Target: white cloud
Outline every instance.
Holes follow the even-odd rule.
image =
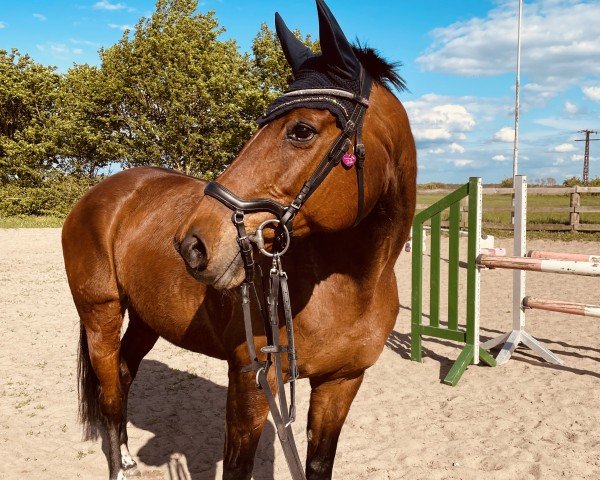
[[[88,40],[84,40],[72,38],[68,41],[73,44],[78,45],[83,45],[97,47],[101,46],[101,44],[100,43],[94,42]]]
[[[2,29],[6,28],[7,24],[1,21],[0,22],[0,29]]]
[[[465,152],[465,148],[455,142],[454,142],[449,145],[449,146],[451,153],[461,153],[461,154]]]
[[[417,100],[405,102],[415,139],[422,142],[447,142],[449,146],[454,140],[467,138],[464,133],[472,130],[476,124],[474,117],[465,106],[452,102],[450,98],[431,94],[426,94]]]
[[[113,29],[119,29],[122,31],[129,30],[133,30],[133,27],[129,25],[125,24],[122,25],[110,23],[108,26]]]
[[[559,166],[564,164],[565,163],[565,159],[563,157],[559,157],[551,164],[554,166]]]
[[[530,80],[529,93],[538,102],[542,102],[586,78],[600,75],[600,50],[598,46],[598,26],[600,22],[600,3],[577,0],[535,0],[525,4],[523,13],[522,62],[523,74]],[[460,21],[432,31],[433,42],[427,51],[416,60],[423,70],[441,72],[467,76],[490,76],[514,72],[516,59],[517,2],[503,0],[484,17]]]
[[[118,3],[111,3],[110,1],[106,0],[102,0],[97,2],[96,2],[93,7],[94,9],[101,10],[106,10],[111,11],[122,10],[128,7],[124,4]]]
[[[579,154],[573,154],[571,157],[571,161],[574,162],[583,162],[584,156],[585,155]],[[598,160],[598,158],[590,155],[589,159],[591,163]]]
[[[466,167],[471,165],[474,163],[473,160],[465,159],[460,159],[458,160],[454,160],[453,162],[454,166],[461,168],[462,167]]]
[[[585,96],[589,99],[596,102],[600,102],[600,86],[591,86],[587,87],[581,88]]]
[[[34,12],[33,17],[41,21],[46,21],[47,19],[48,18],[44,15],[39,13],[35,13]]]
[[[43,52],[49,52],[54,54],[59,55],[65,54],[69,52],[69,48],[65,44],[61,43],[49,42],[44,43],[46,44],[37,44],[36,47],[39,50]]]
[[[47,42],[43,44],[36,44],[36,48],[40,51],[50,55],[55,58],[63,60],[70,60],[72,57],[72,55],[81,55],[84,51],[80,48],[75,48],[71,49],[67,44],[56,42]]]
[[[567,143],[563,143],[554,147],[552,150],[554,152],[562,153],[574,151],[576,150],[575,146],[572,144]]]
[[[495,141],[510,143],[514,142],[514,128],[510,127],[503,127],[498,131],[494,134],[493,139]]]
[[[544,79],[543,83],[536,83],[534,82],[525,84],[522,88],[521,103],[522,109],[526,111],[533,108],[542,107],[546,105],[548,101],[555,97],[565,89],[565,85],[563,82],[556,79]]]
[[[505,155],[499,154],[492,157],[492,160],[500,162],[503,162],[507,160],[507,158]]]
[[[538,118],[533,120],[533,122],[539,125],[550,128],[565,132],[567,131],[571,132],[575,132],[581,129],[582,125],[582,120],[577,118],[572,118],[557,116],[559,117],[554,117]]]
[[[564,107],[565,113],[573,115],[579,112],[579,107],[575,104],[569,101],[565,101]]]
[[[427,153],[438,155],[443,153],[446,151],[442,148],[439,147],[435,148],[434,148],[427,150]]]
[[[413,133],[416,140],[426,140],[430,141],[450,139],[452,134],[444,128],[428,128],[414,129],[413,127]]]

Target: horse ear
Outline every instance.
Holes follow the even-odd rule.
[[[319,38],[322,54],[329,63],[338,67],[350,78],[357,78],[360,74],[360,64],[351,46],[335,18],[323,0],[316,0],[319,19]]]
[[[292,69],[294,77],[303,63],[313,55],[312,51],[305,45],[289,30],[279,13],[275,13],[275,18],[276,32],[281,44],[285,57]]]

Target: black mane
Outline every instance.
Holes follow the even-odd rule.
[[[397,71],[403,64],[400,62],[390,62],[383,58],[376,50],[365,45],[362,45],[357,41],[353,48],[355,54],[362,65],[367,71],[373,80],[382,84],[389,88],[392,86],[396,87],[399,91],[403,91],[407,90],[406,82]]]

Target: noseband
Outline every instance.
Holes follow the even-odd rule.
[[[362,142],[362,128],[371,87],[371,78],[361,67],[361,94],[357,95],[349,91],[334,89],[308,89],[289,92],[283,95],[290,98],[281,108],[300,101],[324,101],[339,105],[335,98],[354,101],[355,106],[341,133],[294,199],[289,205],[282,205],[272,199],[264,198],[244,200],[217,182],[209,182],[205,188],[205,195],[211,196],[233,211],[232,219],[237,231],[237,239],[245,271],[245,279],[241,286],[241,296],[247,347],[251,363],[241,371],[245,372],[255,371],[257,387],[264,391],[293,480],[304,480],[305,476],[290,426],[296,416],[295,381],[299,376],[294,339],[293,320],[287,277],[282,267],[281,257],[289,247],[293,221],[298,211],[324,180],[333,168],[343,160],[346,167],[356,166],[358,193],[358,210],[354,226],[359,223],[363,215],[364,191],[362,170],[365,158],[365,148]],[[263,321],[267,345],[260,350],[267,356],[264,362],[259,361],[254,340],[250,302],[252,293],[255,298]],[[245,213],[269,212],[276,217],[262,223],[251,237],[247,234],[244,219]],[[259,267],[254,263],[252,242],[256,245],[261,253],[273,259],[267,286]],[[271,252],[266,251],[262,230],[269,224],[276,225],[276,239]],[[280,344],[278,303],[281,296],[288,342],[285,346]],[[290,402],[289,409],[285,390],[281,356],[287,352],[290,389]],[[272,364],[275,368],[275,373],[279,402],[278,406],[267,378],[268,370]],[[262,306],[254,280],[256,270],[262,279],[264,300]],[[351,139],[355,134],[354,155],[345,154],[352,144]]]

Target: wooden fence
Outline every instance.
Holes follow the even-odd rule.
[[[569,223],[542,223],[528,222],[527,230],[548,231],[600,232],[600,224],[588,223],[581,223],[581,213],[600,213],[600,206],[581,206],[581,194],[600,194],[600,187],[588,187],[576,186],[574,187],[528,187],[528,197],[539,195],[549,195],[554,196],[569,195],[570,199],[569,206],[535,206],[528,205],[527,212],[537,212],[569,214]],[[483,195],[511,195],[515,192],[513,188],[484,187]],[[511,223],[504,223],[486,222],[484,218],[483,226],[488,229],[507,230],[513,230]],[[505,206],[487,206],[484,200],[483,212],[513,212],[514,208],[509,205]],[[418,195],[446,195],[452,192],[452,189],[436,189],[432,190],[418,190]],[[468,204],[464,201],[461,205],[461,228],[467,228]],[[417,204],[417,210],[425,209],[430,204]],[[443,226],[447,226],[447,222],[442,222]]]

